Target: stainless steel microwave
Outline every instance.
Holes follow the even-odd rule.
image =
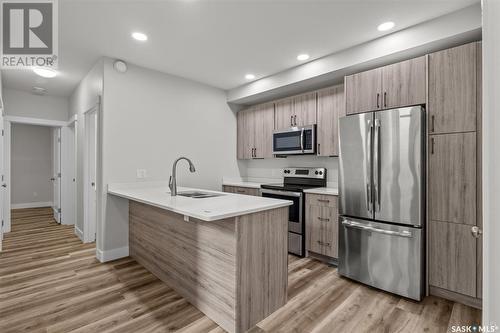
[[[316,125],[307,125],[309,126],[295,127],[279,130],[275,130],[273,133],[273,154],[278,155],[301,154],[314,154],[316,151]]]

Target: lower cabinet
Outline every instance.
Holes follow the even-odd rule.
[[[306,194],[306,218],[305,222],[306,226],[306,250],[312,252],[334,258],[338,258],[338,200],[337,196],[330,195]]]
[[[223,185],[223,192],[248,195],[256,196],[260,196],[260,189],[258,188],[254,188],[237,186],[233,186]]]

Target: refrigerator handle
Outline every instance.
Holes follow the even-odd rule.
[[[374,146],[374,153],[373,169],[374,167],[373,173],[374,191],[375,211],[380,211],[380,171],[380,127],[381,127],[379,119],[375,119]]]
[[[367,120],[368,126],[368,143],[367,152],[368,150],[367,159],[367,163],[368,165],[366,179],[367,179],[366,186],[366,196],[367,202],[368,212],[372,213],[373,202],[371,184],[371,157],[372,151],[373,129],[373,125],[371,120]]]

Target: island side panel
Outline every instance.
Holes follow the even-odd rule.
[[[182,215],[141,203],[130,201],[129,210],[129,237],[130,255],[151,272],[176,291],[223,328],[230,332],[235,332],[236,258],[235,218],[211,222],[195,220],[186,223]]]
[[[236,318],[237,332],[244,332],[269,315],[284,305],[287,301],[288,263],[288,207],[275,209],[242,216],[236,218],[237,250],[237,283]]]

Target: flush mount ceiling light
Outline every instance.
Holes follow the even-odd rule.
[[[33,69],[34,73],[35,73],[40,76],[46,78],[52,78],[56,76],[58,72],[50,68],[36,67],[34,68]]]
[[[253,74],[246,74],[245,77],[245,79],[250,80],[251,80],[255,79],[255,75]]]
[[[311,57],[307,54],[300,54],[297,56],[297,60],[302,61],[308,60]]]
[[[392,29],[395,25],[395,23],[391,21],[387,21],[389,22],[385,22],[379,25],[377,28],[380,31],[386,31]]]
[[[146,41],[148,40],[148,36],[146,34],[139,32],[134,32],[130,35],[136,40],[141,41]]]

